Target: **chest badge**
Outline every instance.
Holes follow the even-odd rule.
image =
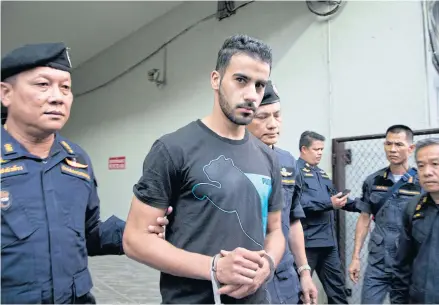
[[[79,168],[84,169],[88,168],[88,164],[81,159],[83,158],[66,158],[65,161],[68,165],[75,168]]]

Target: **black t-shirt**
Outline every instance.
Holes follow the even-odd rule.
[[[166,229],[166,239],[175,246],[187,251],[212,256],[223,250],[231,251],[239,246],[254,251],[263,249],[268,212],[282,210],[283,202],[280,169],[277,158],[273,151],[247,131],[243,140],[233,140],[222,137],[212,131],[198,119],[174,132],[163,136],[154,143],[144,162],[143,175],[134,188],[134,193],[139,200],[154,207],[165,208],[171,205],[175,211],[169,216],[169,224]],[[164,303],[213,303],[212,285],[210,281],[183,278],[161,273],[160,289]],[[255,294],[244,299],[236,300],[222,295],[222,303],[266,303],[266,287],[261,287]]]

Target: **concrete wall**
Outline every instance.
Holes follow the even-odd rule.
[[[421,7],[418,2],[349,2],[331,22],[321,21],[309,12],[303,2],[255,2],[243,8],[230,18],[219,22],[213,19],[200,23],[167,46],[167,86],[158,88],[147,80],[147,70],[163,67],[163,50],[108,85],[84,95],[79,94],[99,86],[141,60],[183,29],[215,11],[216,2],[188,2],[104,52],[101,56],[74,71],[73,77],[76,96],[71,118],[63,133],[82,145],[92,157],[99,182],[104,214],[116,213],[124,218],[128,211],[132,185],[140,175],[143,158],[156,138],[207,114],[211,109],[213,100],[208,75],[214,67],[217,52],[226,36],[236,33],[246,33],[262,39],[272,46],[274,54],[273,78],[281,95],[284,115],[284,130],[279,144],[296,155],[299,134],[306,129],[313,129],[330,138],[382,132],[389,124],[403,122],[416,129],[437,126],[437,122],[431,122],[426,74]],[[108,156],[127,156],[127,169],[123,171],[107,171]],[[330,156],[328,152],[321,165],[330,172]]]
[[[141,175],[143,159],[155,139],[209,113],[213,102],[209,79],[209,75],[215,65],[216,55],[225,38],[236,33],[245,33],[262,39],[272,46],[274,54],[272,77],[278,88],[282,101],[284,128],[279,145],[297,155],[298,138],[305,129],[313,129],[329,138],[384,132],[391,123],[405,123],[416,129],[437,127],[437,90],[427,77],[423,18],[420,2],[353,1],[349,3],[330,21],[321,20],[312,14],[303,2],[252,2],[233,16],[220,22],[213,18],[198,24],[167,46],[167,86],[158,88],[147,80],[147,70],[163,67],[163,49],[103,88],[93,90],[142,60],[185,28],[216,11],[216,2],[188,2],[178,7],[152,24],[136,32],[75,71],[73,77],[76,96],[71,118],[63,134],[82,145],[90,154],[98,179],[103,219],[114,213],[123,218],[127,216],[132,195],[132,187]],[[110,156],[127,156],[127,170],[110,171],[106,168]],[[331,174],[329,140],[327,152],[321,166]]]

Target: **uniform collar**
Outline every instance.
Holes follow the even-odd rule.
[[[11,136],[4,126],[2,126],[1,131],[2,140],[1,155],[1,160],[11,160],[19,158],[26,155],[30,155],[28,151],[14,138]],[[57,133],[55,133],[55,139],[50,151],[49,157],[51,157],[58,153],[65,150],[67,154],[71,155],[75,155],[74,151],[71,148],[63,138]]]
[[[1,153],[1,157],[2,161],[5,160],[10,160],[15,159],[27,154],[28,153],[26,149],[7,132],[4,126],[2,126],[1,131],[2,142]]]
[[[434,206],[438,206],[437,205],[432,198],[430,194],[425,192],[421,197],[416,207],[416,211],[418,211],[422,209],[426,206],[430,205]]]
[[[318,166],[312,166],[300,157],[299,156],[298,160],[300,167],[304,168],[313,169],[318,169]]]
[[[435,202],[431,196],[430,193],[424,193],[424,194],[420,202],[421,203],[434,206],[438,208],[439,208],[439,205],[435,203]]]
[[[385,168],[384,168],[380,174],[384,179],[392,180],[390,177],[392,174],[390,170],[390,166],[389,166]],[[404,173],[403,177],[400,179],[404,179],[409,183],[414,183],[417,178],[412,176],[408,174],[408,171],[413,167],[409,167],[409,168],[406,173]]]
[[[390,173],[390,168],[389,166],[381,170],[380,175],[381,176],[385,179],[391,180],[390,177],[391,171]]]

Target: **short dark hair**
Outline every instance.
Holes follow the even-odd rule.
[[[412,143],[413,141],[413,133],[412,129],[405,125],[397,124],[398,125],[393,125],[388,128],[386,132],[386,137],[388,133],[399,133],[403,132],[406,134],[406,138],[408,142]]]
[[[324,136],[312,131],[306,131],[301,134],[299,142],[299,151],[301,151],[301,148],[304,146],[308,148],[311,146],[314,141],[324,141],[326,140]]]
[[[264,62],[269,64],[271,71],[272,61],[272,51],[270,47],[265,43],[255,38],[245,35],[233,35],[225,40],[221,48],[218,53],[217,61],[215,70],[223,74],[228,66],[232,56],[238,53],[243,53],[247,55],[260,60]]]
[[[430,146],[435,145],[439,145],[439,138],[435,137],[431,138],[428,138],[417,141],[416,145],[415,154],[415,158],[417,162],[417,155],[420,149]]]

